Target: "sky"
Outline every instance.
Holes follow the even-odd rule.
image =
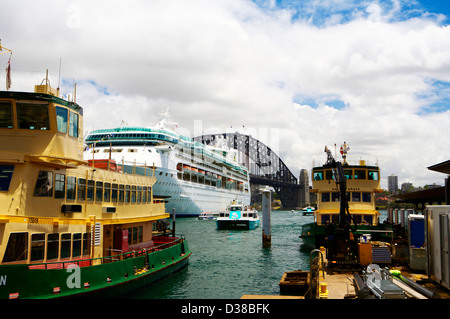
[[[313,165],[322,165],[326,160],[325,146],[336,152],[339,161],[339,148],[345,141],[349,146],[348,161],[356,165],[361,159],[380,166],[382,188],[387,188],[387,176],[398,175],[399,185],[410,181],[415,187],[435,183],[442,186],[446,175],[430,171],[427,167],[450,159],[450,2],[439,0],[304,0],[164,0],[96,1],[32,0],[10,1],[0,0],[0,37],[3,46],[11,50],[12,91],[30,91],[44,79],[47,68],[52,87],[60,86],[63,95],[73,95],[76,82],[76,102],[84,108],[84,131],[122,126],[154,126],[161,110],[168,108],[171,121],[177,122],[183,132],[195,136],[202,134],[239,131],[259,139],[273,149],[297,177],[303,167],[310,172]],[[0,77],[4,79],[9,53],[0,56]],[[0,89],[4,90],[4,82],[0,79]]]

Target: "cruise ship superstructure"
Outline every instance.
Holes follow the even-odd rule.
[[[225,209],[231,201],[238,200],[250,206],[250,194],[249,175],[246,167],[238,163],[238,151],[217,147],[208,146],[192,140],[192,138],[177,133],[176,129],[171,129],[164,118],[155,127],[133,127],[125,126],[109,129],[95,130],[89,133],[85,141],[87,146],[83,158],[88,161],[115,161],[119,167],[133,163],[143,165],[149,168],[136,173],[148,175],[155,173],[157,180],[154,186],[155,197],[163,198],[166,202],[166,211],[171,214],[174,208],[177,216],[197,216],[204,212],[218,212]]]

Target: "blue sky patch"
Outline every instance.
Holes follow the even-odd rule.
[[[436,17],[436,15],[443,15],[443,19],[442,24],[446,25],[450,23],[450,2],[447,0],[404,0],[397,1],[387,0],[370,1],[362,0],[350,0],[346,1],[336,0],[253,0],[253,2],[266,11],[284,9],[292,11],[292,21],[304,21],[313,25],[320,27],[338,23],[346,23],[356,18],[367,18],[371,17],[376,18],[378,14],[384,18],[388,17],[392,21],[401,21],[417,17],[425,16]]]

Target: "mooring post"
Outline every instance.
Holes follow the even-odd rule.
[[[262,193],[262,205],[263,215],[262,217],[263,221],[262,236],[263,248],[270,248],[271,246],[271,223],[270,219],[271,209],[271,194],[270,190],[263,190]]]
[[[175,237],[175,219],[176,217],[175,208],[173,208],[172,219],[172,236]]]

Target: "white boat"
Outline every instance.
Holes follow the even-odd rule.
[[[249,208],[242,204],[232,204],[228,206],[226,211],[220,212],[219,216],[216,221],[217,228],[218,230],[229,229],[239,229],[250,230],[256,228],[260,225],[260,220],[257,211]]]
[[[122,168],[125,164],[136,163],[148,168],[136,167],[136,173],[144,175],[156,175],[157,181],[154,186],[154,196],[165,202],[166,211],[170,213],[175,209],[176,217],[198,216],[203,212],[210,212],[217,213],[229,204],[234,198],[240,198],[245,205],[250,205],[250,189],[248,169],[238,163],[238,151],[209,146],[194,141],[189,137],[179,134],[177,129],[171,129],[166,121],[162,120],[154,127],[123,127],[95,130],[89,133],[85,141],[87,146],[84,152],[84,159],[91,162],[96,166],[99,162],[113,160]]]
[[[202,212],[198,217],[199,220],[215,220],[219,215],[219,213],[207,212]]]
[[[313,215],[315,211],[315,208],[310,206],[306,206],[308,207],[304,207],[302,210],[302,214],[305,216],[306,215]]]

